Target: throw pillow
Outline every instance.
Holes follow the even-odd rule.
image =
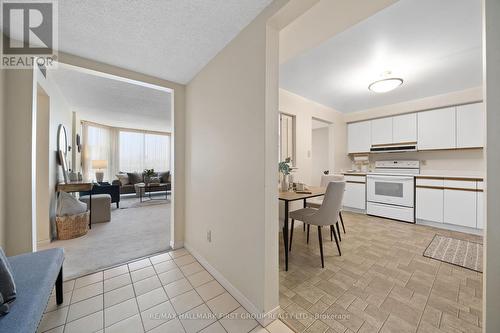
[[[80,201],[74,197],[70,194],[65,192],[60,192],[58,196],[57,209],[57,216],[75,215],[83,213],[87,211],[87,207],[86,203]]]
[[[5,303],[10,302],[16,298],[16,288],[12,271],[10,264],[2,248],[0,248],[0,292]]]
[[[129,184],[133,185],[139,183],[143,182],[143,177],[142,173],[139,173],[136,172],[132,173],[127,173],[129,181]]]
[[[123,185],[128,185],[129,183],[129,178],[128,174],[124,173],[120,173],[116,175],[122,186]]]
[[[160,182],[163,183],[169,183],[170,181],[170,172],[168,171],[166,172],[159,172],[158,175],[160,178]]]
[[[9,311],[9,304],[5,303],[1,291],[0,294],[0,317],[8,313]]]
[[[157,184],[161,182],[160,178],[158,177],[151,177],[150,179],[150,183],[155,184]]]

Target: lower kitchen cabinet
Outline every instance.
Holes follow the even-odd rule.
[[[444,223],[458,225],[472,228],[476,228],[477,223],[477,201],[476,197],[477,195],[475,191],[467,191],[444,189]]]
[[[484,202],[484,196],[483,192],[477,192],[477,212],[476,216],[477,218],[477,222],[476,224],[478,229],[484,229],[485,216],[484,215],[485,211]]]
[[[443,222],[444,190],[440,189],[426,188],[416,188],[416,218],[418,219],[435,222],[441,223]]]
[[[366,210],[366,183],[361,183],[351,182],[347,181],[343,201],[343,206],[346,208],[351,208],[359,210]]]

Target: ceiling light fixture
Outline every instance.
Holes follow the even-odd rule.
[[[379,80],[371,83],[368,87],[369,90],[378,93],[383,93],[391,91],[403,84],[403,79],[399,78],[387,78],[385,79]]]

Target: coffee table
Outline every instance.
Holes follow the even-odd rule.
[[[143,202],[146,195],[147,194],[148,201],[151,200],[168,200],[168,184],[158,183],[160,184],[140,184],[138,185],[139,191],[140,202]],[[154,198],[152,197],[152,193],[161,192],[161,191],[165,191],[165,198]]]

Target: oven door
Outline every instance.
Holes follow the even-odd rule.
[[[367,175],[367,201],[381,203],[410,207],[414,207],[414,177],[408,176],[395,176],[373,175]]]

